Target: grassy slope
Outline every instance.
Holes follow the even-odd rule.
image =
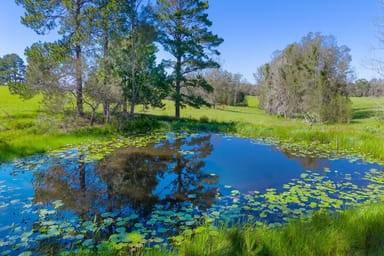
[[[207,118],[211,121],[226,122],[235,122],[235,131],[243,136],[258,137],[269,137],[280,140],[287,141],[293,141],[306,146],[313,144],[322,144],[324,149],[336,150],[346,150],[350,152],[362,154],[365,157],[371,157],[376,160],[384,162],[384,126],[376,119],[375,114],[376,109],[379,104],[384,105],[384,98],[352,98],[353,106],[353,118],[350,124],[336,124],[314,125],[311,127],[301,119],[296,119],[286,120],[280,117],[266,115],[263,111],[257,108],[258,103],[256,97],[248,97],[248,103],[251,107],[236,107],[226,106],[223,108],[214,110],[209,108],[194,109],[190,108],[186,108],[182,110],[182,117],[186,118],[203,119]],[[169,116],[173,115],[173,103],[167,100],[165,110],[154,109],[144,113]]]
[[[63,117],[58,115],[56,116],[46,113],[40,105],[41,97],[36,97],[30,100],[24,100],[16,96],[10,94],[7,87],[0,86],[0,162],[3,160],[9,160],[16,157],[25,156],[46,151],[52,148],[63,146],[69,143],[77,143],[89,138],[94,138],[98,135],[93,131],[89,133],[82,131],[75,132],[69,127],[60,127],[60,121]]]
[[[338,124],[316,125],[309,127],[302,119],[285,120],[279,117],[266,115],[263,111],[257,108],[258,103],[256,97],[247,97],[249,107],[233,107],[229,106],[221,107],[215,110],[208,108],[194,109],[188,107],[182,110],[181,114],[183,118],[199,120],[208,120],[212,122],[229,122],[233,124],[232,131],[244,136],[257,137],[269,137],[280,140],[297,142],[303,145],[322,144],[324,148],[334,150],[338,149],[358,152],[366,156],[370,156],[377,160],[384,161],[384,126],[375,119],[375,109],[379,104],[384,105],[384,98],[352,98],[353,104],[353,121],[349,124]],[[63,117],[48,115],[39,106],[39,97],[25,101],[20,99],[16,96],[10,95],[6,87],[0,87],[0,159],[11,159],[18,156],[23,156],[39,152],[43,152],[50,148],[64,145],[68,143],[75,143],[87,138],[93,138],[98,136],[97,129],[87,130],[88,132],[76,132],[72,129],[68,129],[57,126]],[[175,113],[172,101],[166,101],[166,107],[162,109],[151,109],[144,113],[139,105],[136,110],[144,114],[172,117]]]

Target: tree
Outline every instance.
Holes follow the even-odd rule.
[[[137,10],[138,6],[132,6],[132,13],[128,14],[134,18],[130,18],[131,27],[128,36],[116,42],[111,52],[114,72],[120,77],[123,94],[124,104],[123,112],[127,115],[127,103],[129,100],[130,106],[129,116],[132,120],[134,116],[136,104],[150,105],[155,107],[159,107],[163,106],[161,100],[165,98],[169,92],[169,80],[165,71],[163,64],[156,64],[156,53],[157,49],[154,43],[156,34],[154,28],[144,20],[137,20],[138,15]]]
[[[97,76],[97,86],[100,90],[109,95],[113,95],[116,91],[114,86],[117,78],[112,76],[112,48],[115,42],[120,40],[128,34],[127,18],[129,11],[129,6],[130,0],[111,1],[109,0],[98,0],[94,2],[94,6],[90,7],[89,12],[88,25],[90,29],[93,45],[92,45],[95,61],[95,66],[92,71],[94,76]],[[103,113],[105,118],[105,122],[108,123],[110,119],[111,112],[110,107],[116,97],[104,97],[104,101],[98,102],[103,104]],[[95,80],[88,84],[88,89],[91,89],[90,84],[94,84]],[[95,96],[93,92],[91,97]],[[92,90],[84,90],[90,92]]]
[[[236,105],[245,104],[245,96],[248,95],[254,94],[254,86],[250,85],[244,80],[242,80],[242,74],[234,74],[224,70],[217,68],[213,68],[215,69],[210,69],[206,72],[203,75],[206,80],[213,88],[213,93],[208,94],[201,93],[214,108],[215,108],[217,104],[228,105]]]
[[[51,111],[59,111],[63,110],[68,93],[72,92],[71,79],[68,79],[67,74],[72,72],[73,68],[66,59],[68,58],[68,49],[59,43],[43,43],[39,42],[34,44],[26,49],[25,53],[27,57],[28,65],[25,82],[28,86],[22,91],[19,93],[26,98],[30,97],[40,92],[44,98],[44,102]]]
[[[206,102],[200,97],[183,93],[182,88],[193,87],[200,87],[208,91],[212,91],[212,87],[199,75],[187,77],[189,75],[205,69],[220,66],[210,57],[213,55],[219,55],[219,51],[215,49],[224,41],[207,29],[213,24],[208,18],[206,11],[208,8],[208,1],[192,0],[157,0],[155,15],[159,32],[159,41],[165,50],[173,56],[174,60],[172,63],[174,87],[173,99],[175,100],[175,114],[176,118],[180,118],[180,108],[186,104],[197,107]]]
[[[74,89],[76,96],[77,115],[81,117],[84,115],[83,108],[83,83],[84,71],[83,67],[84,63],[84,58],[83,53],[84,47],[89,39],[89,29],[87,26],[86,18],[89,16],[88,12],[94,1],[90,0],[77,0],[69,1],[49,0],[45,1],[29,0],[16,0],[16,3],[23,6],[26,11],[25,16],[20,20],[23,24],[31,28],[39,34],[44,34],[51,30],[55,29],[59,26],[58,32],[63,36],[61,43],[69,49],[68,53],[70,57],[65,60],[73,62],[74,72],[66,75],[74,77],[75,83],[75,87]]]
[[[260,88],[260,107],[270,114],[274,114],[281,115],[288,118],[299,116],[306,117],[310,122],[314,121],[325,122],[349,121],[351,114],[350,104],[347,91],[348,77],[350,73],[349,65],[351,61],[349,50],[346,46],[338,46],[334,37],[310,33],[307,36],[303,37],[300,43],[294,43],[288,46],[282,51],[276,52],[272,61],[259,69],[257,75]]]
[[[0,84],[2,85],[6,85],[11,86],[24,81],[26,67],[22,58],[21,58],[16,54],[8,54],[0,58]]]
[[[353,83],[349,83],[347,87],[348,95],[352,97],[365,97],[369,96],[369,92],[371,88],[371,83],[365,79],[358,79]]]

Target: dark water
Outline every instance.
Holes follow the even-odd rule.
[[[130,217],[129,223],[124,224],[125,229],[141,231],[146,236],[153,233],[148,226],[164,233],[169,230],[173,234],[179,230],[181,225],[197,225],[197,219],[205,213],[223,209],[233,202],[237,203],[237,212],[241,212],[241,204],[250,205],[249,201],[235,198],[241,195],[253,195],[255,190],[264,193],[271,187],[279,191],[287,184],[300,178],[302,174],[309,170],[314,173],[318,173],[336,184],[338,180],[348,178],[354,185],[363,186],[369,184],[364,175],[372,169],[381,171],[384,167],[359,160],[353,161],[346,159],[329,160],[322,158],[305,157],[279,150],[274,146],[261,141],[214,134],[199,134],[180,137],[171,134],[168,140],[142,147],[124,147],[116,150],[99,161],[85,162],[87,152],[76,149],[72,149],[56,156],[39,156],[0,165],[0,252],[14,254],[10,250],[16,243],[20,251],[27,250],[32,242],[37,240],[40,247],[42,242],[37,233],[30,234],[32,228],[40,227],[47,221],[71,220],[71,225],[78,229],[80,223],[89,220],[98,220],[104,217],[119,218]],[[169,223],[177,222],[175,217],[181,211],[184,217],[178,216],[178,230],[171,229]],[[116,227],[107,229],[103,234],[107,238],[107,233],[116,231]]]

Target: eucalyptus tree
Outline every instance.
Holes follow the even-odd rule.
[[[70,58],[64,59],[71,62],[74,67],[74,72],[66,75],[73,77],[75,84],[74,89],[76,96],[76,100],[77,116],[84,116],[83,105],[83,92],[84,66],[84,48],[89,42],[89,29],[87,19],[89,16],[89,8],[94,5],[95,1],[89,0],[48,0],[44,1],[36,0],[16,0],[16,4],[24,6],[25,13],[21,20],[23,24],[31,28],[39,34],[45,34],[52,30],[57,29],[62,38],[59,42],[64,46],[68,47],[68,54]]]
[[[200,97],[183,93],[182,88],[193,87],[200,87],[208,91],[212,91],[212,87],[199,75],[193,75],[204,69],[216,67],[220,65],[211,57],[220,53],[216,48],[224,41],[207,29],[213,24],[208,18],[207,11],[208,7],[208,1],[194,0],[156,0],[157,4],[155,8],[155,16],[159,33],[159,41],[165,50],[173,56],[172,69],[173,69],[174,89],[173,98],[175,101],[175,114],[176,118],[180,118],[180,108],[186,104],[197,107],[206,102]]]
[[[349,54],[349,49],[345,46],[338,46],[334,37],[310,33],[302,38],[301,42],[291,44],[282,51],[276,52],[274,57],[271,62],[259,68],[257,77],[259,78],[260,92],[260,107],[264,109],[267,113],[281,115],[287,118],[298,116],[303,116],[308,118],[312,121],[318,121],[322,122],[349,121],[350,117],[350,102],[348,98],[347,87],[351,58]]]
[[[232,105],[237,105],[245,103],[245,95],[249,95],[252,94],[252,90],[254,87],[243,80],[241,74],[234,74],[222,69],[214,68],[216,69],[211,69],[204,73],[204,77],[209,84],[214,88],[213,93],[203,95],[208,99],[208,101],[215,109],[217,104]]]

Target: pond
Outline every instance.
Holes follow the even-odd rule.
[[[368,163],[355,157],[341,158],[333,154],[304,154],[298,151],[287,151],[284,147],[265,140],[250,139],[210,133],[192,134],[162,134],[116,139],[104,142],[95,142],[11,162],[0,165],[0,252],[4,255],[32,254],[64,250],[75,250],[81,246],[94,250],[109,246],[134,249],[145,245],[156,246],[177,243],[183,234],[190,234],[200,225],[208,223],[233,223],[250,220],[277,226],[291,218],[307,216],[319,209],[336,211],[366,203],[375,203],[381,200],[384,190],[384,168],[378,164]]]

